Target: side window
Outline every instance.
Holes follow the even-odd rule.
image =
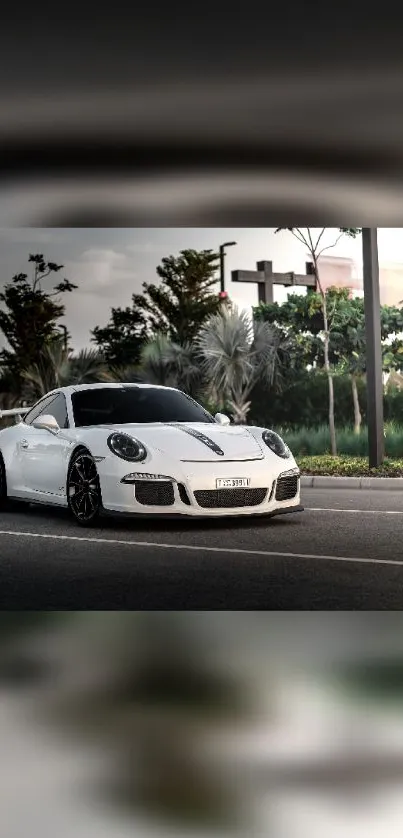
[[[56,420],[60,428],[68,428],[68,417],[66,400],[64,394],[58,394],[54,400],[49,406],[48,411]]]
[[[31,425],[34,420],[40,415],[47,412],[47,408],[55,401],[55,394],[46,398],[44,398],[40,401],[25,415],[24,420],[25,424]]]

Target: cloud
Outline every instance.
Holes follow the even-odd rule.
[[[126,261],[127,257],[125,254],[111,248],[93,248],[95,247],[84,250],[81,257],[85,261],[89,261],[104,262],[102,261],[113,262]]]
[[[25,227],[19,228],[0,228],[0,239],[11,244],[20,244],[35,245],[39,246],[44,245],[51,245],[63,242],[66,238],[66,230],[54,228],[44,229],[40,229]]]
[[[136,259],[118,249],[90,247],[82,251],[77,259],[66,261],[64,274],[79,287],[72,294],[64,295],[63,300],[66,310],[65,321],[72,336],[72,342],[76,349],[89,345],[90,332],[97,325],[105,325],[109,320],[111,308],[130,305],[132,293],[141,291],[141,284],[144,277],[136,274]]]
[[[131,295],[141,284],[138,278],[134,265],[128,255],[117,250],[109,248],[91,248],[84,251],[78,260],[66,263],[70,278],[79,286],[80,295],[84,294],[95,295],[110,298],[113,303],[115,297],[125,289],[129,301]]]
[[[136,254],[146,254],[159,253],[161,248],[150,242],[140,242],[136,243],[127,245],[125,249],[131,253]]]

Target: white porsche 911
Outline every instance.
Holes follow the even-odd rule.
[[[141,384],[95,384],[64,387],[47,394],[22,416],[17,417],[17,424],[0,431],[0,507],[9,499],[68,507],[78,524],[88,526],[95,523],[101,514],[131,514],[210,516],[273,515],[301,511],[299,469],[287,445],[274,431],[258,427],[233,425],[224,414],[212,415],[186,394],[173,388]]]

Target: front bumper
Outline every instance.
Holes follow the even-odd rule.
[[[300,504],[300,485],[299,470],[294,461],[282,461],[275,472],[265,460],[244,462],[226,462],[218,464],[204,463],[186,463],[177,468],[175,476],[169,475],[166,462],[157,469],[157,464],[148,464],[148,469],[134,469],[131,473],[126,463],[126,474],[117,475],[105,470],[100,474],[104,511],[131,515],[174,516],[205,518],[214,518],[263,515],[270,516],[303,510]],[[216,489],[216,478],[236,478],[245,477],[249,479],[249,486],[245,488]],[[114,468],[116,462],[111,461]]]

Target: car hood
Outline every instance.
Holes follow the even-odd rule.
[[[158,423],[154,424],[134,424],[118,426],[108,426],[108,430],[126,433],[138,439],[145,444],[148,449],[156,450],[170,457],[174,456],[182,462],[217,462],[223,460],[241,461],[263,459],[264,455],[263,448],[249,430],[242,426],[222,426],[217,424],[201,423],[171,423],[167,424]]]

